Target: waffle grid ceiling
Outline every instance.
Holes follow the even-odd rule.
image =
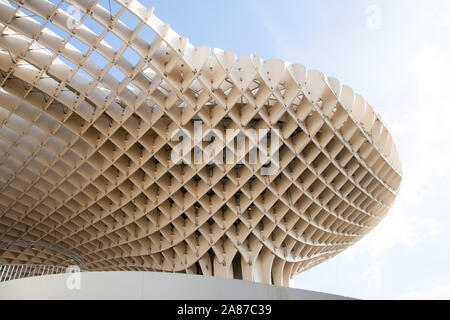
[[[112,0],[117,10],[111,12],[103,0],[53,1],[40,0],[0,1],[0,243],[26,241],[52,244],[38,249],[12,245],[0,248],[0,263],[17,264],[70,265],[67,251],[82,257],[88,270],[144,270],[189,273],[227,277],[287,286],[291,277],[340,253],[363,237],[386,215],[398,192],[402,173],[400,160],[391,135],[368,103],[350,88],[317,71],[279,60],[265,61],[255,55],[239,58],[232,52],[194,46],[158,19],[154,12],[135,0]],[[225,134],[225,130],[279,129],[279,164],[274,175],[261,175],[262,164],[174,164],[169,155],[178,143],[170,140],[170,131],[179,128],[192,132],[194,120],[201,121],[205,137],[213,128]],[[80,10],[79,24],[68,14],[67,4]],[[130,28],[130,18],[137,25]],[[55,246],[66,249],[54,251]]]

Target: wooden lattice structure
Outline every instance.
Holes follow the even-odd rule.
[[[0,0],[0,243],[11,244],[0,247],[0,264],[33,264],[70,266],[68,251],[82,258],[88,270],[141,270],[192,273],[243,279],[286,286],[293,276],[340,253],[367,234],[386,215],[396,196],[401,182],[401,164],[391,136],[380,119],[361,96],[320,72],[279,60],[264,61],[256,55],[238,58],[231,52],[194,46],[157,18],[154,13],[136,0],[112,0],[113,8],[106,1],[92,0],[49,1],[45,0]],[[263,164],[176,164],[171,161],[170,153],[178,143],[170,139],[171,130],[182,127],[191,132],[195,120],[202,121],[205,134],[212,129],[225,133],[227,129],[276,129],[280,131],[279,166],[273,175],[261,175]],[[49,243],[48,247],[15,246],[14,241]],[[69,3],[82,13],[76,19],[63,7]]]

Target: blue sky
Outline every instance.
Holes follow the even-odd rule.
[[[318,69],[348,85],[364,96],[381,116],[394,136],[403,162],[404,178],[400,196],[386,219],[370,235],[341,255],[298,276],[293,282],[294,287],[323,291],[366,299],[429,298],[450,298],[450,239],[449,192],[450,150],[449,146],[450,126],[447,122],[450,115],[450,2],[445,0],[418,1],[406,0],[386,1],[344,0],[279,0],[275,1],[239,0],[194,0],[188,1],[170,0],[142,1],[147,6],[154,6],[156,15],[197,46],[206,45],[234,51],[240,56],[256,53],[265,59],[281,58],[294,63],[301,63],[310,69]]]

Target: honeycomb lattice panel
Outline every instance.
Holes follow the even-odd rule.
[[[144,270],[195,273],[284,285],[295,275],[340,253],[370,231],[385,215],[395,199],[401,180],[401,164],[391,136],[379,118],[361,96],[320,72],[278,60],[265,61],[254,55],[238,59],[232,52],[193,46],[136,0],[113,1],[113,10],[101,5],[108,2],[91,0],[53,1],[40,0],[12,1],[0,0],[0,224],[0,263],[60,265],[71,265],[71,256],[79,256],[88,270]],[[182,128],[192,133],[195,120],[202,122],[204,137],[214,128],[225,135],[226,130],[279,129],[279,147],[279,165],[271,175],[260,174],[264,164],[207,164],[173,164],[170,153],[179,143],[170,139],[173,129]],[[78,8],[80,24],[67,13],[67,3]],[[17,241],[41,244],[37,247],[17,245]]]

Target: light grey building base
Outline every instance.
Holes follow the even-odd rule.
[[[175,274],[148,272],[88,272],[79,274],[61,274],[27,278],[9,281],[0,284],[0,300],[11,299],[60,299],[64,300],[77,299],[101,299],[114,300],[118,299],[149,300],[168,299],[185,300],[275,300],[279,299],[288,300],[328,300],[349,299],[344,297],[310,291],[258,284],[245,281],[181,274]]]

